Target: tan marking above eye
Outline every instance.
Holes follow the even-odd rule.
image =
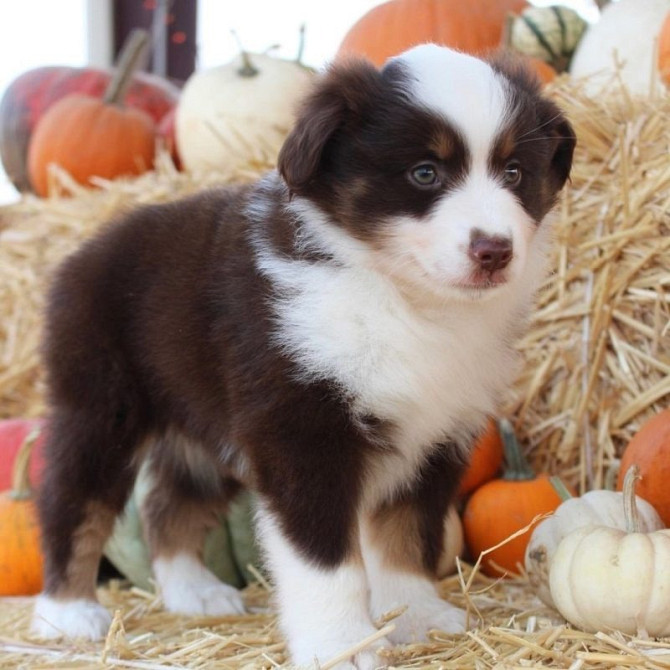
[[[440,159],[446,159],[454,152],[454,143],[452,135],[445,131],[439,131],[434,135],[428,148]]]
[[[500,161],[507,161],[512,155],[516,147],[514,135],[512,131],[506,131],[499,137],[496,148],[496,156],[502,160]]]

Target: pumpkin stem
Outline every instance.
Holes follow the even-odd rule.
[[[549,480],[551,485],[562,501],[570,500],[573,496],[562,481],[559,476],[553,476],[549,478]]]
[[[304,52],[305,44],[305,36],[306,28],[304,23],[300,25],[299,32],[299,40],[298,51],[296,61],[299,65],[302,65],[302,60]]]
[[[523,454],[511,424],[508,419],[499,419],[499,428],[503,443],[506,465],[505,471],[502,478],[509,481],[522,481],[535,479],[536,476]]]
[[[242,60],[242,67],[238,68],[237,73],[240,77],[249,78],[259,75],[259,71],[253,64],[247,51],[243,47],[240,38],[235,30],[231,30],[231,32],[238,45],[240,52],[240,56]]]
[[[638,513],[636,501],[635,490],[636,481],[641,478],[639,466],[633,463],[628,469],[625,475],[623,486],[623,497],[624,513],[626,524],[626,531],[629,533],[635,533],[640,532]]]
[[[120,104],[124,98],[135,72],[143,63],[149,43],[149,35],[147,31],[142,29],[134,29],[126,40],[121,51],[113,77],[108,85],[103,98],[104,104]]]
[[[30,459],[33,447],[37,440],[41,431],[41,427],[34,427],[28,434],[22,443],[16,455],[12,471],[12,482],[9,496],[14,500],[23,500],[31,497],[32,491],[29,474],[29,467]]]

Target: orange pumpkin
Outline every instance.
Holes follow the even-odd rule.
[[[472,558],[476,560],[482,552],[495,546],[530,524],[539,515],[552,512],[564,501],[548,474],[536,476],[529,466],[524,457],[508,422],[501,420],[501,429],[507,466],[503,477],[486,483],[474,492],[467,503],[463,517],[466,544]],[[481,563],[482,572],[493,577],[519,574],[524,564],[525,551],[534,525],[525,533],[506,543],[484,556]]]
[[[531,70],[533,70],[543,84],[546,85],[554,81],[558,73],[550,64],[538,58],[528,56],[524,58]]]
[[[525,0],[411,0],[390,0],[366,13],[347,33],[337,52],[336,59],[351,56],[365,56],[378,66],[385,62],[387,58],[396,55],[417,44],[428,42],[433,42],[451,47],[472,54],[483,54],[500,46],[506,19],[509,13],[518,13],[527,6]]]
[[[661,29],[658,40],[658,70],[663,81],[668,85],[670,85],[670,11],[666,16]]]
[[[31,182],[38,195],[46,196],[49,191],[49,165],[57,164],[66,170],[78,183],[89,186],[91,177],[110,179],[126,175],[136,175],[153,168],[156,130],[154,121],[145,112],[132,108],[124,108],[120,104],[146,46],[148,36],[141,30],[124,50],[119,67],[102,100],[79,94],[65,96],[47,110],[36,126],[30,141],[28,153],[28,169]]]
[[[12,488],[0,494],[0,596],[31,595],[41,592],[43,580],[43,562],[40,546],[40,535],[36,509],[32,495],[28,473],[31,450],[39,435],[39,430],[34,430],[26,439],[17,454],[13,470]]]
[[[626,472],[632,464],[637,463],[640,469],[641,479],[637,482],[636,493],[652,505],[658,512],[666,526],[670,527],[670,494],[668,490],[668,483],[670,476],[670,407],[654,416],[644,423],[628,444],[623,454],[617,482],[617,489],[622,490]]]
[[[468,466],[459,486],[459,495],[463,497],[467,495],[495,476],[502,465],[503,457],[503,446],[496,420],[490,419],[484,432],[478,440],[472,450]]]

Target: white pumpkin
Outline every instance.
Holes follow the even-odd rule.
[[[577,79],[586,77],[585,90],[591,95],[598,95],[612,84],[616,61],[622,61],[621,77],[630,92],[641,95],[649,95],[653,82],[660,86],[660,79],[655,62],[655,44],[660,33],[664,18],[670,9],[670,0],[620,0],[609,4],[603,10],[598,22],[589,27],[575,51],[570,69],[571,77]]]
[[[445,531],[443,550],[438,563],[437,572],[438,578],[443,578],[455,572],[456,568],[456,558],[462,556],[464,548],[464,534],[461,520],[455,507],[450,505],[444,521],[444,533]]]
[[[539,523],[533,531],[525,555],[525,568],[531,584],[539,598],[547,605],[555,607],[549,586],[549,567],[560,542],[570,533],[579,528],[592,525],[599,525],[622,530],[626,529],[626,521],[623,508],[623,493],[604,490],[593,490],[581,496],[565,500],[556,510],[552,516]],[[665,528],[664,524],[654,507],[636,495],[636,502],[641,532],[649,532]]]
[[[512,20],[510,32],[510,45],[512,49],[518,52],[544,61],[550,64],[559,72],[565,71],[573,53],[588,25],[586,21],[576,12],[568,7],[560,6],[534,7],[530,6]]]
[[[624,489],[627,522],[632,530],[628,531],[599,525],[591,525],[576,529],[561,541],[552,560],[549,573],[551,594],[558,610],[570,623],[588,632],[615,630],[632,635],[670,636],[670,529],[665,529],[647,533],[637,531],[634,512],[634,482],[639,472],[634,465],[627,474],[627,484]]]
[[[187,81],[181,94],[175,117],[175,129],[177,148],[184,167],[190,172],[222,171],[227,172],[251,166],[255,163],[265,164],[274,162],[284,139],[293,125],[297,104],[306,91],[313,77],[313,71],[298,62],[276,58],[267,55],[243,53],[227,64],[194,73]]]

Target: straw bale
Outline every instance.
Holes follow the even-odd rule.
[[[649,98],[630,98],[622,88],[596,100],[584,96],[578,84],[562,83],[552,91],[558,103],[565,109],[577,132],[578,142],[571,180],[559,204],[551,262],[552,273],[541,290],[529,333],[519,345],[526,363],[508,408],[537,468],[558,473],[584,490],[603,486],[606,471],[616,463],[626,443],[645,420],[668,405],[670,393],[670,98],[664,90]]]

